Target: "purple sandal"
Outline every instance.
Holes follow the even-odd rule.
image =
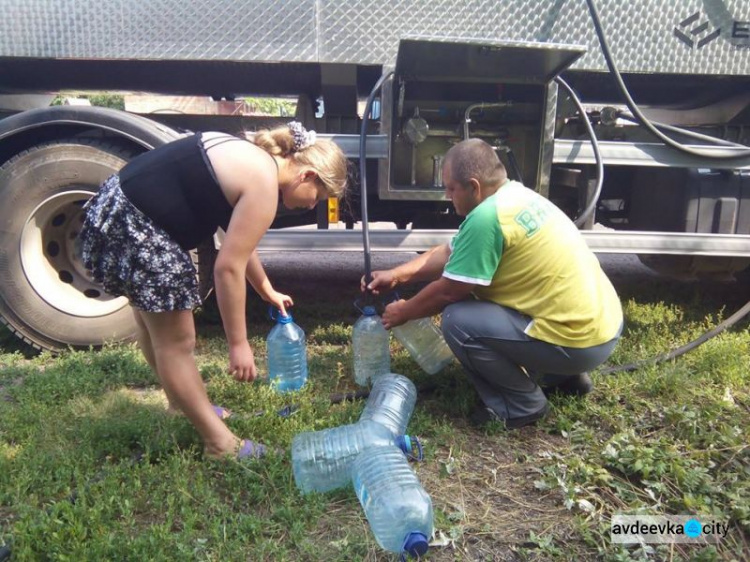
[[[243,439],[237,454],[237,460],[250,459],[257,459],[266,455],[268,451],[265,445],[247,439]]]
[[[212,408],[216,414],[220,419],[224,420],[228,419],[233,416],[233,413],[229,410],[217,405],[212,404]]]

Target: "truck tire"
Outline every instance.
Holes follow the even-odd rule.
[[[136,330],[135,322],[127,299],[110,297],[91,278],[75,252],[75,241],[83,218],[82,206],[98,189],[103,180],[120,169],[134,153],[105,140],[80,138],[40,144],[14,156],[0,168],[0,317],[13,332],[35,348],[56,351],[71,347],[100,346],[106,342],[119,342],[133,340]]]

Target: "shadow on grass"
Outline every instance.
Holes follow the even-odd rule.
[[[18,354],[26,359],[30,359],[39,355],[40,351],[27,344],[19,337],[14,334],[9,328],[0,322],[0,355],[5,354]]]
[[[147,364],[140,357],[140,353],[134,346],[121,346],[102,349],[95,353],[79,351],[64,352],[43,366],[26,366],[21,369],[22,382],[7,391],[16,402],[56,405],[80,397],[96,398],[107,392],[123,386],[132,387],[145,387],[154,385],[155,380]]]

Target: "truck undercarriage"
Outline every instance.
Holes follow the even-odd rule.
[[[124,6],[114,0],[66,7],[52,0],[12,1],[0,35],[1,111],[0,138],[0,315],[15,333],[37,348],[56,349],[127,339],[134,332],[126,301],[109,297],[91,281],[75,255],[75,242],[81,206],[105,178],[135,155],[194,130],[248,131],[288,121],[288,117],[229,115],[143,114],[76,106],[26,108],[34,95],[62,91],[113,91],[202,96],[230,100],[250,96],[284,96],[296,99],[296,119],[339,143],[355,163],[359,158],[359,130],[367,116],[367,198],[370,220],[392,222],[395,230],[374,233],[373,249],[417,251],[447,239],[460,222],[442,193],[440,158],[454,142],[477,136],[493,144],[511,174],[543,193],[574,218],[580,218],[585,237],[596,252],[637,252],[650,267],[669,274],[730,276],[750,264],[750,33],[750,8],[742,1],[671,2],[655,0],[621,3],[613,0],[597,2],[610,47],[628,90],[647,118],[675,139],[706,154],[697,157],[665,146],[632,115],[603,56],[586,2],[538,2],[534,11],[523,0],[446,2],[434,7],[406,1],[371,6],[322,0],[250,3],[155,1]],[[265,249],[356,249],[355,231],[327,231],[329,213],[324,205],[311,213],[278,215],[274,228],[317,223],[319,232],[274,232],[262,242]],[[340,205],[341,219],[348,227],[360,220],[360,179],[353,173],[349,197]],[[380,77],[390,72],[371,116],[361,115],[362,103]],[[603,181],[598,185],[597,159],[585,123],[591,123],[604,169]],[[583,116],[572,95],[554,81],[561,75],[583,104]],[[205,247],[201,261],[210,264],[212,247]],[[204,286],[210,279],[208,268],[201,267]],[[591,203],[591,216],[581,215]]]

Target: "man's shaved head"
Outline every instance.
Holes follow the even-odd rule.
[[[463,186],[467,185],[472,178],[477,180],[481,187],[482,191],[489,190],[494,192],[507,178],[507,173],[504,166],[498,157],[494,149],[487,143],[479,139],[469,139],[460,142],[449,149],[445,156],[444,166],[450,166],[452,178]]]

